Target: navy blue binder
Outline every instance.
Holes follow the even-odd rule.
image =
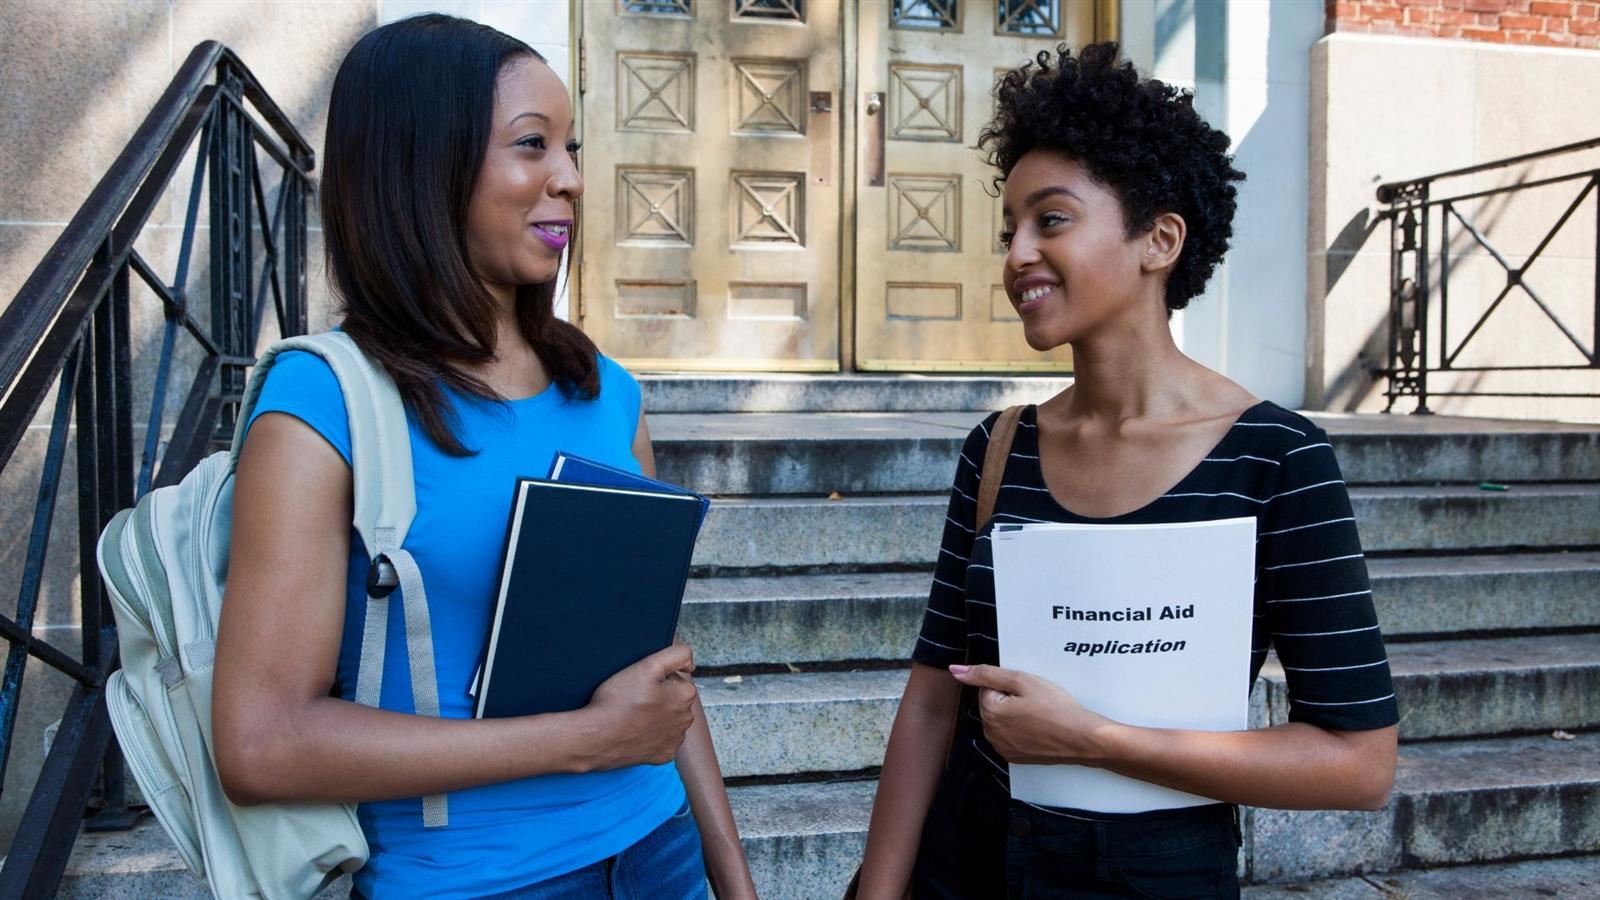
[[[701,517],[700,498],[691,494],[523,479],[517,482],[497,603],[476,696],[478,717],[501,717],[573,710],[586,705],[597,687],[614,673],[671,644]]]
[[[616,467],[559,451],[553,457],[547,480],[639,489],[680,494],[694,497],[700,505],[700,521],[702,525],[710,504],[709,499],[688,489]]]

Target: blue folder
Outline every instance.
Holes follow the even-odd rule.
[[[495,610],[482,665],[472,688],[476,717],[504,717],[573,710],[588,704],[595,689],[611,675],[672,643],[697,535],[709,501],[684,489],[567,454],[558,454],[548,480],[518,479],[510,518]]]
[[[547,480],[605,486],[610,486],[680,494],[696,498],[700,505],[700,521],[702,525],[710,504],[709,499],[685,488],[606,464],[558,451],[554,456]]]

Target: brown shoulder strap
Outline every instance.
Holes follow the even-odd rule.
[[[1003,478],[1005,464],[1010,454],[1017,425],[1024,407],[1019,405],[1007,408],[999,416],[990,432],[980,475],[975,531],[981,531],[992,517]],[[963,685],[959,696],[957,712],[951,723],[950,739],[947,743],[946,766],[958,731],[957,724],[977,699],[977,690]],[[970,662],[971,643],[969,639],[964,657],[964,662]]]
[[[980,532],[992,517],[1003,478],[1005,464],[1009,456],[1019,419],[1024,407],[1019,405],[1010,407],[1002,412],[992,428],[985,453],[980,478],[975,529]]]

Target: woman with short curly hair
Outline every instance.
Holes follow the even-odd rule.
[[[1063,47],[1007,74],[997,89],[997,116],[980,137],[1004,194],[1004,284],[1031,347],[1042,352],[1070,344],[1075,367],[1074,385],[1020,415],[990,523],[976,521],[982,466],[996,414],[971,431],[959,460],[930,599],[884,764],[859,881],[860,898],[1237,897],[1238,805],[1301,809],[1379,809],[1387,800],[1396,765],[1397,708],[1350,503],[1326,434],[1304,417],[1262,400],[1179,351],[1167,320],[1200,292],[1228,247],[1240,173],[1231,165],[1228,137],[1201,120],[1188,93],[1138,75],[1113,44],[1095,44],[1075,56]],[[1283,665],[1291,704],[1287,723],[1239,733],[1132,727],[1084,709],[1068,692],[1033,674],[998,668],[991,523],[1039,521],[1118,524],[1196,522],[1244,516],[1257,519],[1256,585],[1250,679],[1253,685],[1270,645]],[[1011,763],[1089,765],[1218,801],[1214,804],[1123,814],[1038,806],[1010,799]]]

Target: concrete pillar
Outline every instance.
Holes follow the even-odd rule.
[[[1187,354],[1231,377],[1261,397],[1292,407],[1303,400],[1305,346],[1304,267],[1300,257],[1305,248],[1309,102],[1309,49],[1322,32],[1321,4],[1281,0],[1274,2],[1226,3],[1221,0],[1122,0],[1124,51],[1143,73],[1194,91],[1197,111],[1232,138],[1236,164],[1249,178],[1240,188],[1232,248],[1201,296],[1173,319],[1174,334]]]

